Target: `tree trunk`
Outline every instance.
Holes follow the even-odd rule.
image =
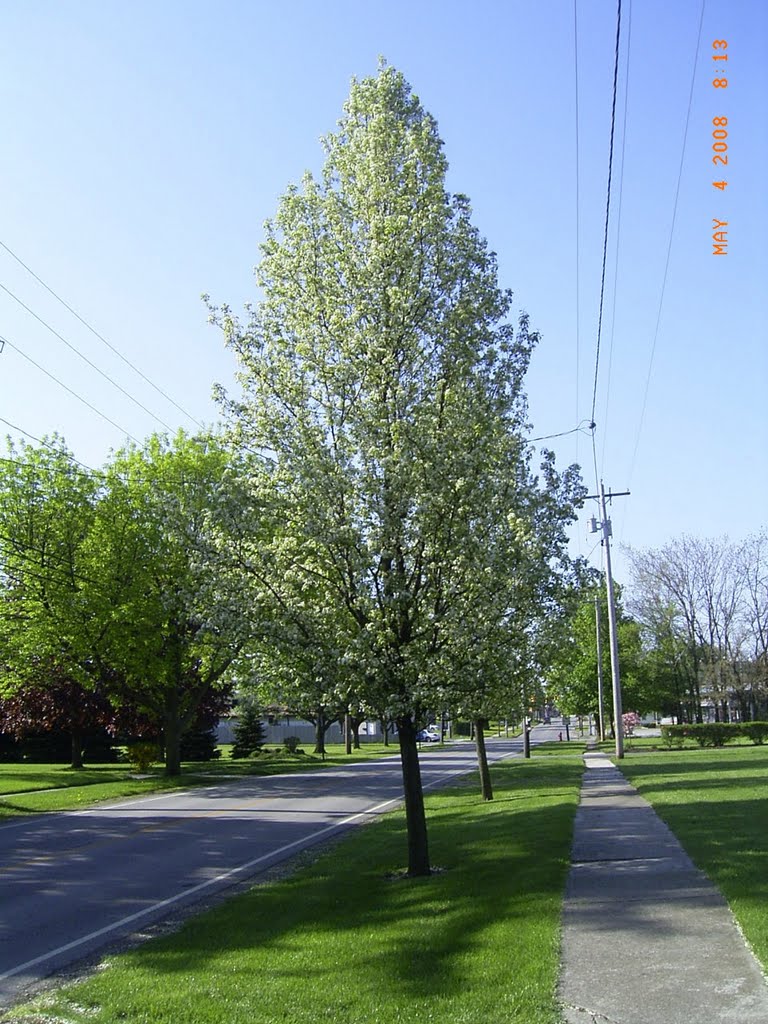
[[[320,706],[317,710],[315,724],[315,734],[316,738],[315,742],[314,753],[318,754],[325,755],[326,751],[325,744],[325,735],[326,731],[324,709]]]
[[[408,877],[426,876],[431,873],[429,858],[427,830],[415,727],[410,717],[397,719],[405,804],[408,852]]]
[[[485,743],[484,730],[484,719],[476,719],[474,725],[476,750],[481,787],[481,795],[484,800],[489,801],[493,799],[493,793]]]
[[[344,717],[345,754],[351,755],[352,751],[352,740],[351,717],[348,712]]]
[[[181,774],[181,752],[180,748],[182,728],[178,704],[178,696],[175,691],[167,696],[165,705],[163,739],[165,754],[165,775],[170,776],[177,776]]]
[[[389,747],[389,725],[387,719],[381,719],[381,725],[383,740],[385,747]]]
[[[84,765],[83,761],[82,740],[82,732],[78,729],[72,729],[71,736],[71,762],[70,767],[74,769],[82,769]]]

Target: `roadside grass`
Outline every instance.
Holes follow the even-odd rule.
[[[625,752],[636,750],[662,750],[669,751],[670,747],[658,736],[633,736],[631,737],[624,737],[623,744]],[[597,741],[594,746],[594,750],[613,755],[616,748],[615,739],[609,736],[603,741]]]
[[[559,966],[560,906],[569,864],[573,821],[583,767],[578,759],[544,758],[538,761],[508,761],[492,768],[496,799],[487,803],[480,800],[477,780],[427,797],[431,860],[440,869],[425,879],[408,879],[397,873],[404,860],[406,839],[403,813],[395,812],[358,831],[288,878],[259,886],[187,922],[180,930],[113,957],[87,980],[48,993],[0,1018],[22,1024],[290,1024],[424,1024],[438,1021],[442,1024],[556,1024],[560,1019],[556,991]]]
[[[326,757],[309,753],[293,754],[271,747],[257,758],[231,759],[229,746],[222,747],[222,757],[208,762],[184,762],[181,776],[170,778],[164,776],[161,765],[154,766],[146,775],[137,776],[132,766],[126,763],[90,765],[83,769],[74,769],[60,764],[18,763],[0,763],[0,819],[20,814],[79,809],[103,801],[207,784],[222,778],[254,775],[263,776],[341,765],[352,762],[389,755],[398,756],[397,744],[386,746],[381,743],[366,743],[349,755],[345,754],[343,744],[328,745]],[[422,752],[441,748],[441,744],[425,745]]]
[[[545,755],[550,756],[556,755],[560,756],[567,755],[582,755],[586,748],[585,740],[575,739],[570,741],[549,741],[531,745],[531,756]]]
[[[722,749],[688,749],[650,753],[631,751],[617,766],[671,828],[697,866],[703,870],[722,892],[764,969],[768,969],[768,746],[730,746]]]
[[[624,738],[624,745],[625,751],[636,750],[656,750],[668,752],[678,750],[699,750],[704,749],[693,739],[678,739],[673,744],[658,736],[634,736]],[[727,743],[726,748],[741,748],[754,746],[752,740],[746,737],[736,737]],[[607,739],[603,742],[598,743],[595,749],[612,754],[615,750],[615,740]]]

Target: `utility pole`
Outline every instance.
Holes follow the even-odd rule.
[[[603,693],[602,639],[601,634],[601,622],[599,597],[596,593],[595,599],[596,635],[597,659],[599,722],[599,737],[601,742],[605,742],[604,706]]]
[[[601,480],[599,495],[591,495],[587,497],[600,500],[601,520],[599,527],[593,517],[591,521],[591,532],[602,531],[606,558],[606,583],[608,607],[614,713],[616,757],[621,760],[624,756],[621,688],[619,668],[616,614],[613,587],[610,547],[611,523],[607,516],[605,488]],[[609,492],[609,498],[626,495],[631,492]]]

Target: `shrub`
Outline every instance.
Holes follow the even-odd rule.
[[[149,742],[141,742],[130,745],[127,749],[126,754],[129,761],[136,771],[143,773],[148,771],[151,765],[159,760],[159,749],[156,744]]]
[[[728,723],[705,723],[694,725],[690,727],[693,737],[701,747],[711,747],[720,748],[730,741],[737,738],[739,734],[739,726]]]
[[[203,762],[212,760],[220,757],[220,751],[217,747],[215,729],[192,729],[187,731],[182,735],[180,747],[182,760]]]
[[[680,730],[685,727],[671,725],[661,725],[661,737],[669,749],[675,748],[680,749],[684,743],[685,737]]]
[[[755,721],[741,723],[741,734],[750,739],[756,745],[762,745],[768,737],[768,722],[762,722]]]
[[[682,746],[684,739],[692,739],[702,748],[721,748],[727,743],[738,738],[742,733],[742,725],[738,723],[715,723],[696,723],[662,726],[662,737],[669,746]]]
[[[284,738],[283,743],[284,749],[293,754],[296,753],[302,753],[302,751],[298,748],[301,741],[299,736],[288,736]]]

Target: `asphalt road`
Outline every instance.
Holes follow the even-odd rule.
[[[123,801],[78,812],[57,813],[16,820],[0,826],[0,1005],[10,1005],[43,979],[143,931],[159,921],[220,895],[225,890],[254,878],[312,845],[329,839],[402,803],[402,782],[399,755],[388,758],[286,776],[240,778],[210,786]],[[425,791],[447,784],[477,767],[472,743],[459,743],[427,751],[420,760]],[[490,760],[519,755],[522,741],[491,737],[487,743]],[[531,735],[534,742],[557,738],[558,726],[541,726]]]

